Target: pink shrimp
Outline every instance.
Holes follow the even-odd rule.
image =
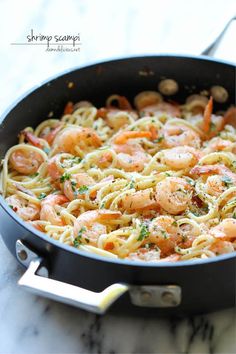
[[[72,127],[67,127],[60,132],[56,137],[53,142],[53,146],[55,147],[55,153],[61,152],[65,152],[73,154],[77,156],[78,154],[76,147],[82,150],[87,152],[93,149],[93,148],[97,148],[101,146],[101,140],[99,136],[95,132],[92,128]]]
[[[58,216],[55,207],[56,205],[60,205],[65,203],[69,201],[68,200],[66,196],[62,195],[55,195],[51,194],[46,197],[46,198],[42,200],[41,204],[40,219],[43,220],[49,221],[51,224],[59,226],[63,226],[63,222],[59,214]]]
[[[207,175],[206,186],[206,190],[208,194],[218,197],[219,196],[228,188],[236,184],[236,174],[231,171],[230,169],[223,165],[217,164],[213,165],[209,165],[197,166],[193,167],[189,174],[193,175],[202,176]]]
[[[222,221],[216,226],[210,229],[209,233],[215,237],[227,241],[236,239],[236,219],[232,218],[227,218]]]
[[[11,167],[18,172],[22,174],[28,175],[36,173],[43,162],[44,160],[42,156],[37,152],[32,150],[27,150],[19,148],[19,149],[14,151],[11,155],[9,160],[10,162]]]
[[[163,144],[168,148],[182,146],[191,146],[198,149],[200,146],[201,141],[199,135],[192,129],[184,125],[179,125],[169,124],[167,123],[162,130],[162,134],[164,138],[163,140]]]
[[[97,246],[98,237],[102,234],[106,233],[106,227],[112,220],[120,218],[123,215],[118,211],[112,211],[104,209],[102,210],[94,210],[85,212],[80,215],[76,220],[74,224],[73,232],[76,240],[77,239],[79,243],[83,243],[95,246]]]
[[[15,194],[8,197],[6,199],[7,204],[24,220],[27,221],[31,220],[35,220],[39,217],[40,207],[39,205],[33,203],[28,201],[28,200],[21,197],[16,194]]]
[[[175,147],[167,150],[163,150],[163,155],[161,158],[161,163],[167,165],[171,168],[175,169],[179,169],[188,168],[193,166],[197,163],[201,156],[201,152],[192,147],[188,146],[178,146],[180,147]]]
[[[153,116],[162,114],[166,114],[172,117],[180,117],[181,115],[179,105],[165,102],[162,102],[160,103],[144,107],[141,111],[142,116]]]
[[[86,187],[95,183],[94,179],[91,177],[86,173],[81,172],[81,173],[76,174],[71,176],[70,180],[65,180],[63,184],[62,183],[62,188],[65,195],[69,200],[73,200],[77,198],[84,198],[84,194],[83,192],[79,193],[80,187]]]

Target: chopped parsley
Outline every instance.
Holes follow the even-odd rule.
[[[172,176],[171,175],[170,173],[166,172],[165,171],[165,175],[168,177]]]
[[[14,209],[13,205],[9,205],[9,206],[13,211]]]
[[[158,138],[153,140],[154,143],[159,143],[163,141],[164,137],[165,136],[162,136],[158,137]]]
[[[236,219],[236,212],[234,212],[232,216],[232,218]]]
[[[130,185],[129,183],[129,188],[132,189],[135,187],[135,183],[134,180],[131,180]]]
[[[81,194],[86,194],[87,193],[89,189],[88,186],[84,185],[82,186],[78,189],[78,193]]]
[[[60,182],[62,183],[66,181],[66,180],[70,180],[71,175],[68,173],[64,173],[60,178]]]
[[[149,236],[150,232],[149,233],[147,225],[143,224],[142,223],[140,233],[138,239],[136,240],[141,241],[142,241]]]
[[[103,202],[100,207],[100,209],[103,209],[105,206],[105,202]]]
[[[167,232],[163,230],[160,230],[162,235],[163,235],[164,239],[167,239],[168,237]]]
[[[176,226],[177,228],[177,224],[178,225],[176,221],[175,220],[172,224],[172,226]]]
[[[40,193],[40,195],[38,197],[39,201],[40,200],[44,199],[47,195],[44,193]]]
[[[77,183],[75,182],[77,181],[71,181],[71,185],[73,192],[76,192],[76,188],[75,188]]]
[[[212,122],[210,122],[210,130],[212,131],[216,129],[216,124]]]
[[[40,174],[37,172],[31,175],[29,176],[32,178],[36,177]]]
[[[87,231],[86,230],[86,227],[83,226],[80,230],[77,237],[74,239],[73,244],[76,248],[77,247],[82,243],[82,236],[83,232]]]

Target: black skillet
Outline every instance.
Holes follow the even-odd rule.
[[[27,269],[18,284],[40,294],[97,313],[103,313],[116,300],[111,309],[119,311],[140,314],[177,315],[207,312],[229,307],[235,306],[236,288],[236,252],[209,259],[196,261],[183,261],[175,263],[140,263],[131,261],[107,259],[97,255],[83,252],[58,242],[24,223],[7,205],[0,195],[0,232],[9,250]],[[109,61],[66,72],[36,88],[18,101],[3,115],[0,130],[0,154],[2,158],[7,150],[17,142],[17,133],[27,126],[36,126],[53,112],[53,117],[60,117],[67,101],[90,100],[97,106],[102,106],[109,95],[113,93],[124,95],[131,99],[139,92],[145,90],[156,90],[159,81],[165,77],[177,80],[180,90],[172,99],[181,102],[191,93],[197,93],[214,85],[220,85],[226,88],[229,94],[228,100],[225,104],[216,106],[216,110],[222,110],[235,103],[235,65],[225,62],[204,57],[159,55],[155,56],[134,57]],[[68,84],[73,81],[72,89]]]

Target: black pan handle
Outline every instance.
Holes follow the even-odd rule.
[[[21,264],[27,266],[27,269],[21,278],[19,279],[18,284],[25,289],[42,296],[64,303],[98,314],[104,314],[113,303],[126,292],[129,292],[131,302],[136,306],[147,307],[177,307],[181,302],[182,295],[180,286],[176,285],[146,285],[138,286],[121,283],[115,283],[109,286],[101,292],[95,292],[63,282],[48,278],[48,271],[44,264],[44,260],[39,256],[21,240],[17,240],[16,245],[16,255]]]
[[[228,21],[223,29],[211,44],[201,53],[202,55],[213,56],[219,45],[222,41],[222,40],[225,35],[225,34],[233,21],[236,20],[236,15],[235,15]]]

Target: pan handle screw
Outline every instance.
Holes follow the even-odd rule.
[[[148,301],[152,298],[152,294],[150,292],[146,291],[142,291],[141,296],[143,301]]]
[[[162,301],[167,304],[170,304],[175,305],[176,303],[176,301],[173,293],[169,291],[166,291],[162,293]]]
[[[28,256],[26,251],[24,250],[19,250],[17,254],[20,260],[25,261],[26,260]]]

